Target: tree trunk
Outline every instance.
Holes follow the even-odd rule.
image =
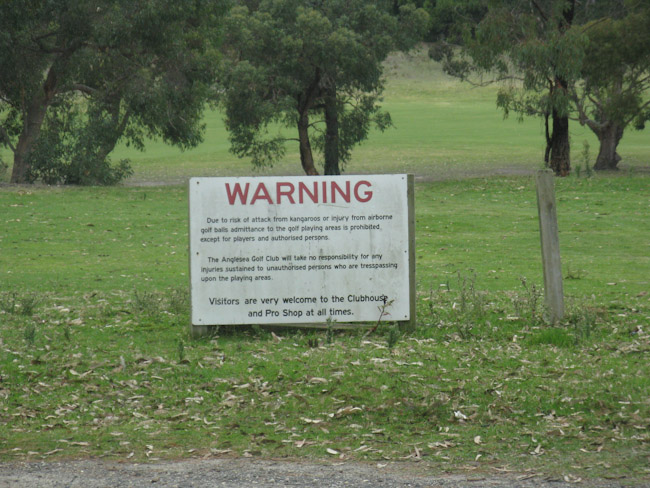
[[[321,79],[320,70],[316,69],[314,79],[305,92],[298,97],[298,112],[299,116],[298,121],[299,147],[301,163],[303,169],[306,175],[318,175],[319,173],[315,167],[312,150],[309,137],[309,113],[320,91],[320,85]]]
[[[554,171],[555,175],[564,177],[570,174],[570,148],[569,125],[568,115],[559,113],[556,108],[553,108],[552,115],[553,125],[550,144],[550,156],[549,167]],[[563,21],[558,26],[560,33],[564,33],[572,26],[574,18],[576,0],[571,0],[566,2],[563,12]],[[554,90],[558,90],[566,94],[568,87],[568,82],[561,76],[556,75],[550,87],[550,94],[553,95]],[[547,133],[547,155],[548,153],[548,135]]]
[[[621,158],[617,152],[617,147],[623,135],[623,128],[617,124],[609,124],[602,130],[596,132],[600,145],[599,153],[596,160],[594,167],[595,170],[618,170],[617,165],[621,159]]]
[[[549,126],[549,121],[550,115],[547,111],[544,115],[545,125],[545,135],[546,143],[544,159],[545,167],[548,168],[549,166],[551,149],[552,145],[552,141]]]
[[[299,145],[301,164],[306,175],[318,175],[318,171],[316,170],[309,138],[309,134],[308,130],[309,126],[309,121],[307,113],[302,113],[299,118],[298,123]]]
[[[28,176],[30,168],[29,161],[29,155],[33,148],[40,134],[42,125],[48,108],[55,94],[56,78],[54,70],[50,68],[42,90],[37,92],[30,102],[24,115],[23,127],[14,152],[14,161],[10,183],[21,184],[28,183]]]
[[[110,112],[112,125],[111,126],[111,130],[106,133],[103,139],[99,143],[99,147],[96,155],[98,163],[106,160],[110,154],[115,148],[119,140],[124,133],[128,124],[131,114],[130,109],[127,109],[123,116],[120,119],[121,107],[121,99],[119,99],[114,103],[112,104]]]
[[[30,168],[29,159],[29,155],[33,148],[38,138],[47,109],[47,104],[43,97],[37,97],[30,105],[25,115],[25,119],[23,123],[23,129],[19,137],[14,154],[14,161],[10,183],[23,184],[28,182],[28,176]]]
[[[550,167],[557,176],[567,176],[570,172],[570,150],[569,127],[569,120],[567,116],[561,116],[554,109],[553,114],[553,128],[551,138]]]
[[[325,168],[324,173],[327,175],[340,175],[339,158],[339,129],[337,105],[336,94],[336,87],[333,85],[327,89],[327,93],[324,99],[325,117],[326,127],[324,153],[325,161]]]

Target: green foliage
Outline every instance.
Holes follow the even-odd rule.
[[[331,345],[334,341],[334,328],[333,326],[334,322],[331,317],[328,317],[326,321],[327,326],[326,329],[326,343]]]
[[[392,127],[392,120],[390,114],[382,109],[378,103],[382,100],[376,95],[371,95],[360,93],[356,93],[343,98],[339,103],[339,136],[338,153],[341,169],[344,169],[351,158],[353,148],[363,142],[368,136],[372,129],[382,132]],[[325,152],[326,140],[321,134],[313,139],[313,146],[323,153]]]
[[[583,270],[579,270],[573,269],[571,265],[567,265],[567,269],[565,274],[564,279],[571,280],[577,280],[581,279],[586,276],[586,272]]]
[[[544,316],[541,304],[543,293],[543,291],[534,283],[529,284],[526,278],[522,276],[521,282],[523,293],[516,294],[513,303],[516,315],[532,324],[539,324],[543,322]]]
[[[599,312],[593,305],[570,307],[566,315],[566,321],[568,325],[573,327],[573,331],[575,343],[578,344],[584,343],[592,338],[592,334],[596,329],[596,325],[598,322],[602,322],[602,312]]]
[[[176,288],[171,290],[168,297],[168,306],[169,312],[177,316],[185,316],[189,314],[189,293],[187,289],[183,288]]]
[[[189,294],[187,290],[183,289],[173,288],[164,292],[151,291],[144,289],[135,288],[130,301],[130,308],[134,315],[138,317],[142,322],[150,326],[156,326],[161,320],[166,319],[170,320],[174,323],[183,323],[189,319]],[[105,314],[111,310],[111,306],[102,312]]]
[[[66,326],[64,329],[64,339],[68,342],[70,342],[72,340],[72,336],[71,331],[69,326]]]
[[[285,154],[287,141],[299,140],[302,168],[309,174],[316,172],[311,146],[342,164],[349,160],[351,149],[366,138],[373,125],[382,131],[390,125],[390,118],[378,108],[382,89],[382,63],[392,49],[412,47],[424,23],[425,13],[407,5],[401,8],[397,16],[391,14],[390,2],[334,1],[317,5],[300,0],[283,0],[276,2],[261,2],[257,5],[234,7],[226,20],[225,39],[227,56],[222,63],[220,80],[225,89],[219,94],[219,100],[224,109],[233,153],[240,157],[250,157],[255,166],[271,165]],[[282,131],[282,127],[298,129],[298,137],[288,136]]]
[[[574,1],[529,2],[504,0],[493,2],[482,2],[483,9],[473,16],[464,11],[475,3],[463,0],[451,18],[454,29],[447,32],[447,39],[434,45],[430,52],[433,58],[445,62],[446,71],[455,76],[483,84],[486,79],[507,82],[499,91],[496,104],[507,115],[513,111],[520,118],[539,115],[545,120],[547,143],[545,159],[558,174],[568,174],[568,116],[573,118],[594,131],[602,145],[595,165],[595,169],[616,169],[620,157],[615,150],[626,126],[635,121],[635,127],[642,127],[649,114],[647,97],[648,79],[650,11],[646,3],[611,1],[586,3],[583,7]],[[433,13],[444,17],[448,9],[446,2],[434,2]],[[461,43],[461,49],[452,48],[449,42]],[[453,32],[463,32],[462,41]]]
[[[85,117],[78,110],[74,103],[65,103],[58,107],[52,107],[39,138],[28,157],[29,171],[26,179],[31,182],[40,180],[47,184],[108,185],[114,185],[133,174],[128,160],[122,160],[116,164],[112,165],[106,150],[107,146],[113,147],[115,143],[123,134],[117,132],[109,121],[94,114]]]
[[[505,117],[511,112],[517,113],[520,119],[531,116],[542,117],[545,123],[546,148],[543,159],[558,175],[565,176],[570,172],[570,145],[568,119],[574,110],[574,88],[581,79],[583,62],[588,41],[583,24],[599,15],[600,6],[586,5],[584,9],[578,7],[575,1],[530,2],[503,0],[484,4],[486,8],[481,19],[460,15],[456,21],[464,34],[459,57],[456,50],[444,46],[431,53],[438,59],[445,60],[446,71],[463,79],[480,78],[475,82],[498,81],[504,83],[497,96],[497,106],[503,110]]]
[[[440,65],[429,59],[425,45],[408,53],[392,53],[382,67],[387,77],[382,107],[391,114],[393,127],[385,132],[371,131],[368,142],[354,149],[354,171],[360,173],[412,173],[425,179],[451,179],[472,176],[480,177],[499,172],[523,174],[535,171],[540,168],[540,153],[543,149],[539,121],[530,118],[519,124],[514,117],[504,120],[494,106],[497,86],[473,87],[444,74]],[[129,184],[149,184],[153,181],[177,184],[182,184],[189,175],[215,175],[214,161],[219,161],[219,175],[226,176],[250,175],[251,168],[229,152],[228,135],[223,123],[222,113],[212,109],[206,113],[206,141],[196,148],[184,151],[164,144],[160,141],[148,142],[146,154],[119,144],[114,154],[114,160],[130,158],[134,172]],[[635,172],[646,164],[647,142],[644,133],[629,131],[621,143],[626,156],[623,167]],[[271,167],[256,169],[254,174],[273,175],[297,174],[300,170],[296,163],[300,158],[297,146],[287,145],[285,156]],[[589,129],[574,123],[571,127],[572,141],[588,140],[593,150],[598,141]]]
[[[600,117],[606,116],[610,121],[622,123],[627,120],[632,120],[645,103],[643,95],[649,84],[643,75],[650,65],[650,55],[647,50],[650,40],[648,29],[650,25],[650,8],[638,6],[631,11],[627,9],[625,17],[618,19],[606,18],[595,21],[584,27],[589,41],[582,70],[585,81],[584,88],[585,93],[595,97],[599,103],[588,107],[595,114],[600,111]],[[595,121],[600,119],[595,115]]]
[[[13,181],[23,183],[37,177],[59,182],[110,184],[125,176],[129,172],[123,161],[112,168],[106,158],[120,139],[141,148],[145,137],[158,138],[184,148],[193,147],[201,141],[203,107],[213,85],[219,22],[224,12],[225,2],[201,1],[181,4],[164,0],[153,2],[140,1],[92,2],[54,0],[46,3],[30,1],[25,5],[3,2],[0,7],[0,39],[0,141],[14,153]],[[73,117],[79,107],[87,112],[83,116]]]
[[[19,310],[20,314],[27,316],[33,315],[37,307],[41,301],[41,297],[35,293],[29,293],[22,296],[19,302]]]
[[[458,22],[460,18],[466,21],[477,23],[485,16],[487,9],[487,3],[482,0],[425,0],[424,7],[430,15],[430,30],[428,34],[428,40],[434,42],[434,50],[440,50],[445,48],[449,43],[456,44],[462,43],[463,29],[463,24]]]
[[[554,87],[560,79],[565,87],[571,87],[578,80],[586,41],[579,29],[570,30],[566,11],[561,8],[566,2],[547,2],[541,12],[528,2],[515,2],[514,8],[508,1],[494,3],[476,28],[475,36],[465,38],[466,53],[474,63],[474,69],[481,73],[492,74],[501,79],[513,80],[507,91],[502,91],[499,105],[504,111],[511,110],[523,115],[545,115],[554,111],[566,116],[570,111],[569,91]]]
[[[641,130],[648,119],[650,103],[646,96],[650,83],[647,73],[650,68],[650,56],[648,47],[650,43],[650,7],[642,2],[628,2],[618,16],[606,17],[592,21],[583,28],[588,41],[581,69],[583,83],[577,85],[574,97],[578,121],[592,130],[602,145],[595,164],[595,169],[616,169],[620,158],[616,151],[619,142],[629,124]]]
[[[450,287],[448,283],[442,283],[436,288],[432,287],[420,305],[419,318],[426,326],[419,331],[424,335],[441,340],[479,341],[488,340],[515,340],[533,329],[544,325],[543,311],[540,305],[542,294],[537,286],[528,284],[526,279],[521,279],[522,289],[509,290],[504,293],[494,293],[486,289],[478,289],[476,273],[468,275],[458,272],[455,286]]]

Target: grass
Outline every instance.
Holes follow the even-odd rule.
[[[436,66],[405,56],[393,58],[385,103],[394,116],[396,129],[373,137],[356,152],[350,172],[412,172],[421,177],[416,187],[417,331],[408,334],[385,322],[373,334],[351,331],[312,331],[253,327],[221,328],[210,339],[192,340],[188,335],[187,191],[184,186],[89,188],[0,187],[0,461],[52,459],[94,456],[137,461],[222,455],[418,463],[436,471],[513,471],[555,479],[620,478],[632,483],[649,479],[650,405],[650,325],[648,204],[647,143],[638,133],[627,133],[620,148],[628,169],[615,174],[557,179],[556,185],[567,316],[556,328],[545,324],[534,183],[530,173],[538,168],[543,139],[538,121],[503,121],[494,107],[493,88],[473,90],[446,79]],[[142,154],[119,150],[134,160],[134,182],[183,182],[188,176],[249,174],[250,166],[229,155],[218,114],[210,113],[206,144],[184,154],[154,143]],[[295,154],[264,174],[299,174]],[[573,142],[590,136],[574,126]]]
[[[0,233],[2,283],[7,291],[20,290],[68,295],[95,290],[106,293],[121,290],[127,292],[161,290],[187,286],[187,191],[181,187],[133,188],[35,188],[5,188],[0,195],[3,223]],[[530,176],[437,182],[416,185],[417,254],[420,286],[424,290],[454,278],[457,272],[476,274],[481,285],[491,291],[505,291],[519,288],[522,275],[535,283],[542,282],[534,182]],[[614,176],[588,179],[567,178],[556,182],[563,267],[572,278],[565,281],[566,295],[583,298],[597,293],[601,301],[612,302],[621,297],[632,297],[648,289],[647,269],[650,265],[645,226],[648,202],[643,196],[648,184],[648,177]]]
[[[483,282],[490,282],[489,288],[496,290],[514,290],[523,275],[537,283],[542,282],[535,190],[532,178],[494,178],[451,182],[438,185],[423,185],[415,196],[421,205],[417,216],[419,231],[417,242],[419,266],[426,270],[423,274],[445,280],[459,270],[473,270]],[[641,198],[648,184],[647,177],[610,177],[591,179],[570,178],[555,181],[563,268],[576,279],[565,280],[565,293],[570,296],[588,297],[597,292],[600,300],[614,300],[622,296],[633,296],[648,289],[648,233],[644,230],[647,217],[647,199]],[[421,277],[425,285],[436,283]]]
[[[221,328],[212,339],[193,341],[188,336],[186,188],[4,188],[0,194],[3,224],[0,240],[0,323],[0,460],[95,456],[136,460],[227,455],[371,461],[417,461],[437,470],[511,470],[570,479],[611,476],[637,480],[647,477],[650,371],[647,232],[645,225],[647,177],[610,176],[585,179],[557,180],[563,258],[577,278],[564,281],[570,310],[562,327],[550,328],[543,323],[539,249],[532,177],[516,177],[418,183],[416,190],[418,281],[418,330],[405,335],[387,323],[374,333]]]

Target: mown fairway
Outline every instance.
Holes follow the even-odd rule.
[[[357,151],[349,172],[412,172],[421,177],[416,185],[418,330],[405,335],[387,323],[375,333],[248,328],[218,330],[212,339],[193,341],[188,336],[187,192],[184,185],[105,188],[0,187],[0,460],[21,460],[93,456],[137,460],[228,455],[417,462],[435,470],[506,471],[572,480],[596,477],[648,480],[650,429],[650,249],[647,133],[626,134],[620,150],[627,163],[618,175],[574,176],[556,181],[561,245],[568,310],[566,320],[558,328],[545,325],[541,292],[541,265],[533,173],[538,168],[544,140],[538,121],[503,121],[494,107],[494,91],[472,89],[447,81],[432,67],[399,59],[399,74],[390,81],[385,104],[393,113],[396,129],[375,136]],[[191,175],[250,174],[250,166],[231,157],[217,116],[211,115],[207,144],[184,154],[155,144],[145,155],[131,154],[136,171],[134,181],[181,182]],[[268,173],[299,174],[294,155]],[[579,164],[584,132],[574,129],[574,164]]]
[[[522,124],[514,117],[504,120],[502,113],[496,107],[496,87],[473,88],[443,74],[437,64],[428,61],[424,51],[409,55],[395,55],[386,62],[388,76],[384,105],[391,114],[395,126],[383,133],[373,133],[367,142],[354,150],[352,162],[346,170],[351,173],[412,173],[427,179],[441,179],[527,173],[541,168],[545,144],[543,122],[538,119],[526,119]],[[153,182],[183,183],[190,176],[215,176],[250,175],[253,171],[248,161],[238,159],[228,152],[229,144],[220,114],[210,111],[206,117],[207,130],[204,143],[196,149],[183,152],[158,143],[149,144],[144,154],[125,147],[113,154],[114,161],[126,157],[132,160],[135,172],[132,183]],[[648,169],[649,133],[629,130],[621,141],[619,153],[625,158],[621,166],[624,172]],[[571,126],[573,166],[585,166],[581,155],[584,141],[589,143],[592,165],[598,150],[597,139],[574,121]],[[301,171],[297,148],[289,144],[287,158],[272,168],[255,170],[255,174],[300,175]]]

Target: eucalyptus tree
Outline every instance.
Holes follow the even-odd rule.
[[[642,129],[650,118],[650,101],[647,96],[650,85],[650,7],[647,3],[629,2],[626,8],[621,9],[622,14],[619,18],[605,17],[590,22],[582,28],[588,39],[582,70],[582,82],[576,85],[574,96],[574,103],[577,113],[577,120],[591,129],[598,138],[600,146],[594,168],[598,170],[615,170],[621,158],[617,151],[618,145],[627,127],[632,124],[638,129]]]
[[[35,172],[48,173],[53,144],[62,155],[62,145],[69,149],[67,157],[78,160],[80,173],[90,173],[98,167],[110,172],[106,165],[107,155],[122,137],[141,148],[145,137],[160,137],[166,141],[186,147],[197,144],[201,139],[203,107],[213,80],[220,21],[226,8],[224,0],[52,0],[45,2],[34,0],[0,2],[0,142],[13,151],[14,159],[11,181],[17,183],[28,182]],[[78,183],[79,175],[68,175],[62,178]],[[87,110],[84,99],[89,101]]]
[[[504,82],[497,96],[497,105],[503,109],[506,115],[513,111],[520,116],[541,116],[545,119],[547,148],[543,157],[556,174],[566,176],[570,170],[569,118],[571,105],[571,90],[579,77],[584,48],[584,37],[571,28],[577,16],[577,0],[483,0],[484,16],[477,22],[475,17],[462,17],[458,19],[463,31],[462,59],[455,58],[453,50],[449,49],[444,52],[448,72],[466,79],[477,73],[483,77]],[[460,5],[468,4],[476,8],[475,0],[467,0]]]
[[[452,13],[446,17],[451,27],[444,42],[438,42],[431,51],[434,58],[444,61],[448,72],[465,79],[496,81],[504,83],[497,96],[497,105],[503,109],[506,116],[513,111],[521,118],[528,116],[541,116],[545,122],[547,144],[544,159],[557,174],[566,175],[570,170],[569,120],[576,120],[592,129],[601,143],[595,169],[614,169],[619,159],[616,149],[626,127],[633,122],[640,129],[648,118],[647,90],[650,81],[648,59],[650,50],[647,2],[636,0],[600,0],[596,2],[579,0],[460,0],[450,5],[448,0],[441,0],[435,3],[435,16]],[[463,32],[460,49],[454,49],[449,41],[457,31]]]
[[[382,91],[382,62],[391,50],[407,47],[415,43],[425,26],[426,13],[407,5],[395,15],[391,1],[366,2],[359,0],[263,0],[259,2],[244,2],[232,9],[226,23],[225,53],[219,84],[224,87],[218,99],[224,107],[232,151],[240,157],[251,157],[253,164],[260,165],[272,164],[286,153],[286,142],[293,141],[298,143],[302,168],[306,174],[318,174],[313,149],[323,152],[325,174],[339,174],[341,164],[349,161],[351,149],[365,139],[373,125],[382,130],[390,125],[390,118],[378,105]],[[295,130],[295,136],[287,136],[286,127]]]

